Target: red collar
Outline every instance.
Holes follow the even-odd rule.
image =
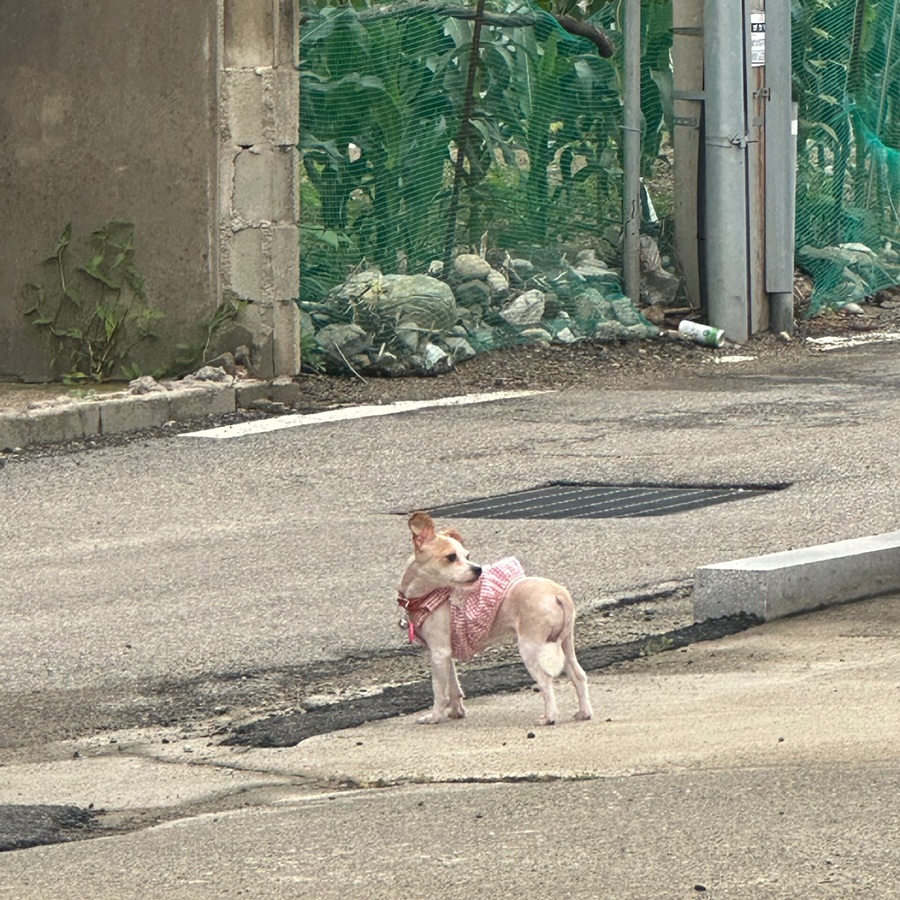
[[[421,611],[425,606],[426,602],[431,597],[434,591],[420,597],[412,598],[405,597],[402,592],[398,591],[397,599],[398,605],[410,612],[416,612]]]
[[[419,612],[433,612],[429,605],[438,592],[445,591],[449,597],[450,593],[449,588],[438,588],[425,594],[420,597],[406,597],[399,591],[397,591],[397,603],[401,606],[408,612],[416,613]]]
[[[414,613],[420,611],[423,603],[429,595],[417,598],[407,598],[398,590],[397,599],[398,604],[408,612]],[[407,624],[408,626],[409,642],[414,643],[417,636],[413,617],[409,615]]]
[[[426,643],[417,630],[426,617],[448,599],[451,593],[451,588],[438,588],[420,597],[408,598],[399,591],[397,597],[398,604],[407,611],[409,635],[410,642],[417,640],[427,647]]]

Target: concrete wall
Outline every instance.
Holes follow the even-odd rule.
[[[115,0],[0,0],[0,379],[45,380],[51,373],[45,340],[23,315],[28,305],[22,289],[27,282],[53,279],[43,263],[68,221],[82,238],[112,217],[135,222],[138,265],[145,277],[149,302],[166,312],[157,329],[161,339],[141,352],[138,360],[147,370],[171,361],[177,343],[196,338],[225,294],[255,301],[233,341],[253,344],[264,375],[295,372],[299,366],[296,314],[289,302],[298,292],[294,167],[297,106],[293,59],[294,0],[158,0],[146,5]],[[84,258],[73,246],[72,263]]]

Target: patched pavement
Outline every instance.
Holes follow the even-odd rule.
[[[215,740],[173,741],[151,730],[65,744],[69,758],[44,767],[0,768],[0,799],[27,804],[63,797],[71,807],[103,809],[90,829],[120,823],[119,835],[0,856],[0,889],[18,898],[138,897],[150,890],[185,899],[228,895],[345,897],[361,890],[374,897],[467,897],[474,888],[489,896],[543,897],[551,888],[573,897],[670,898],[696,896],[740,898],[848,895],[896,897],[900,866],[890,836],[896,830],[900,741],[900,596],[888,596],[773,622],[718,640],[642,657],[590,675],[595,720],[537,727],[540,699],[532,690],[469,700],[466,720],[421,727],[409,715],[310,738],[291,748],[250,749],[224,746]],[[159,826],[143,827],[119,814],[156,803]],[[574,693],[559,684],[561,713],[575,712]]]

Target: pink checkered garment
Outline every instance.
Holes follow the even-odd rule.
[[[438,589],[422,598],[416,598],[415,609],[409,609],[408,614],[413,627],[417,630],[425,617],[451,598],[451,645],[453,658],[462,661],[469,661],[481,650],[500,606],[513,584],[525,577],[523,568],[515,557],[507,557],[484,569],[480,577],[470,590],[447,588]]]

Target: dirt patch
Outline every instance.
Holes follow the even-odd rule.
[[[365,382],[348,373],[345,378],[307,373],[296,378],[304,394],[295,406],[304,413],[342,406],[389,403],[401,400],[430,399],[475,392],[510,389],[561,390],[581,387],[595,389],[634,389],[678,385],[687,378],[736,372],[735,356],[754,357],[739,363],[741,374],[775,370],[801,373],[821,366],[825,353],[806,339],[825,336],[844,336],[871,332],[900,330],[900,293],[883,292],[862,308],[862,313],[837,311],[799,322],[796,334],[789,341],[769,332],[754,335],[745,345],[729,345],[716,349],[695,344],[667,331],[657,339],[637,342],[605,344],[588,341],[568,346],[521,346],[481,354],[461,364],[448,374],[429,378],[367,378]]]
[[[507,389],[561,390],[575,387],[614,389],[673,386],[688,377],[733,371],[734,356],[754,357],[741,363],[741,373],[772,369],[802,372],[820,364],[824,353],[807,338],[900,330],[900,289],[880,292],[857,313],[839,310],[798,322],[797,332],[789,342],[767,331],[753,336],[747,343],[715,349],[692,343],[665,329],[658,339],[612,344],[587,341],[568,346],[519,346],[480,354],[443,375],[428,377],[359,379],[348,370],[345,376],[329,376],[308,372],[295,378],[302,391],[294,410],[304,413],[360,404],[383,404],[403,400],[425,400],[476,392]],[[44,385],[0,384],[0,412],[24,412],[30,403],[67,395],[84,396],[85,389],[54,384]],[[802,311],[808,295],[802,280],[798,282],[798,309]],[[121,385],[107,385],[99,390],[121,389]],[[168,430],[184,430],[181,422]],[[248,411],[247,415],[260,416],[260,411]],[[219,417],[218,422],[227,423],[229,417]]]

